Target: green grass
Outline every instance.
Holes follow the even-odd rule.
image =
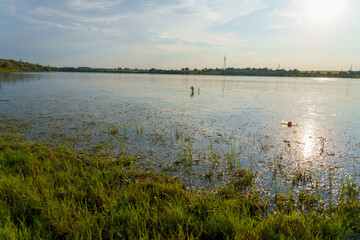
[[[146,172],[139,172],[128,166],[136,160],[133,156],[122,155],[117,159],[103,157],[91,158],[63,146],[53,146],[45,144],[39,144],[13,136],[0,135],[0,239],[345,239],[350,235],[360,233],[360,208],[358,187],[351,182],[344,184],[344,195],[337,203],[328,208],[320,207],[324,205],[304,192],[299,199],[293,199],[292,195],[278,195],[272,205],[270,199],[262,199],[251,187],[254,181],[254,174],[250,170],[240,169],[235,173],[227,186],[220,187],[215,193],[204,191],[196,192],[186,191],[185,187],[177,177],[169,177],[162,173]]]
[[[10,59],[0,59],[0,73],[5,72],[33,72],[52,71],[58,71],[56,70],[58,69],[47,66],[42,66],[38,64],[34,64],[26,62],[24,62],[20,60],[18,61]]]

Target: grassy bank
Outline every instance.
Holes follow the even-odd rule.
[[[295,199],[290,195],[278,194],[275,198],[261,199],[252,186],[254,174],[248,170],[239,169],[227,186],[219,188],[216,192],[198,191],[187,191],[181,181],[174,177],[170,178],[162,173],[140,172],[132,168],[135,157],[123,155],[116,159],[102,157],[90,158],[63,146],[53,146],[49,144],[39,144],[11,135],[0,135],[0,239],[65,239],[69,238],[82,239],[194,239],[343,239],[360,233],[360,208],[358,187],[350,184],[344,187],[343,196],[327,208],[317,197],[304,193]]]
[[[0,59],[0,73],[5,72],[42,72],[47,71],[45,72],[53,71],[57,71],[57,69],[49,66],[43,66],[38,64],[34,64],[26,62],[13,60],[9,59]]]

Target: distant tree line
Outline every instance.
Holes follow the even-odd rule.
[[[17,60],[0,59],[0,72],[41,72],[48,71],[46,72],[53,71],[58,71],[58,69],[53,67],[47,66],[43,66],[38,64],[34,64],[26,62],[20,61],[22,60],[16,61]]]
[[[80,67],[76,68],[72,67],[63,67],[58,69],[59,71],[66,72],[90,72],[113,73],[138,73],[161,74],[180,74],[203,75],[220,75],[243,76],[267,76],[290,77],[327,77],[350,78],[360,78],[360,71],[300,71],[296,69],[289,70],[281,69],[257,68],[228,68],[224,69],[216,68],[191,69],[187,68],[177,69],[168,69],[170,70],[152,68],[150,69],[145,69],[115,68],[111,69],[107,68],[98,68]]]
[[[289,77],[327,77],[350,78],[360,78],[360,71],[300,71],[296,69],[289,70],[281,69],[257,68],[235,68],[231,67],[226,69],[216,68],[191,69],[187,67],[180,69],[168,69],[170,70],[152,68],[148,69],[115,68],[101,68],[79,67],[61,67],[59,68],[47,66],[20,61],[0,59],[0,72],[38,72],[49,71],[72,72],[87,72],[110,73],[137,73],[160,74],[181,74],[204,75],[219,75],[242,76],[266,76]]]

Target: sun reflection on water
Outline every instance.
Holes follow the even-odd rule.
[[[315,148],[315,143],[313,126],[311,125],[307,125],[305,129],[305,133],[302,138],[301,141],[301,142],[304,146],[303,145],[302,151],[304,158],[308,159],[309,158],[313,155]]]

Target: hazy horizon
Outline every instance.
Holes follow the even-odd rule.
[[[360,28],[359,3],[355,0],[238,0],[176,0],[170,1],[158,0],[150,1],[110,0],[106,1],[80,0],[67,1],[3,0],[0,4],[1,9],[0,18],[0,58],[26,61],[56,67],[71,66],[75,67],[134,68],[147,68],[178,69],[186,67],[192,68],[222,68],[224,55],[227,57],[227,67],[243,68],[247,67],[261,68],[265,67],[273,69],[279,68],[306,70],[349,70],[351,65],[354,70],[360,70],[360,47],[358,43],[360,39]]]

